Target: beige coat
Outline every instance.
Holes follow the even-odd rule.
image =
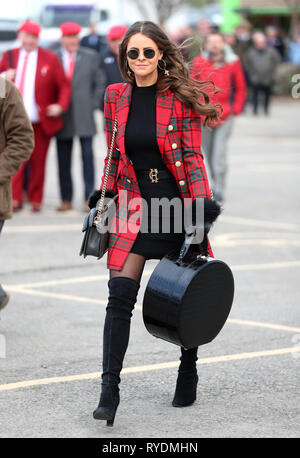
[[[34,147],[34,136],[32,126],[25,110],[21,94],[14,84],[0,77],[0,220],[5,220],[12,217],[12,198],[11,183],[12,177],[19,169],[24,162],[29,159]]]

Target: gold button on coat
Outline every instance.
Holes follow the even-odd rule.
[[[174,128],[173,125],[170,124],[168,127],[169,132],[170,131],[173,131]]]
[[[185,181],[184,180],[180,180],[179,183],[180,186],[184,186],[185,185]]]
[[[126,180],[128,181],[126,182],[131,183],[131,180],[129,179]]]
[[[181,166],[181,162],[179,161],[178,160],[175,164],[176,167],[180,167]]]
[[[174,149],[174,151],[177,147],[177,143],[173,143],[172,145],[172,149]]]

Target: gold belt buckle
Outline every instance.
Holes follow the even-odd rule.
[[[156,169],[150,169],[149,176],[150,180],[151,178],[152,183],[157,183],[158,181],[158,169],[154,168]]]

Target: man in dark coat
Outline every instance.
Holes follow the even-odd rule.
[[[262,91],[264,95],[264,111],[266,115],[269,113],[269,107],[272,88],[275,78],[275,72],[277,67],[281,61],[281,56],[275,48],[267,44],[266,36],[261,32],[258,31],[253,34],[253,40],[254,46],[248,49],[244,57],[244,65],[249,76],[249,77],[253,91],[253,114],[258,115],[259,95]]]
[[[97,29],[95,24],[91,24],[90,27],[90,34],[86,36],[84,36],[81,40],[80,46],[89,48],[99,53],[100,54],[106,46],[106,43],[105,36],[101,36],[97,33]]]
[[[127,30],[127,27],[122,25],[117,25],[110,28],[107,35],[107,48],[102,52],[100,57],[101,77],[101,87],[100,106],[100,110],[104,112],[104,96],[107,86],[111,84],[123,82],[123,79],[120,72],[118,62],[119,45],[120,45]]]
[[[58,158],[60,190],[62,202],[57,211],[66,211],[72,208],[73,188],[71,173],[71,161],[73,141],[74,135],[80,138],[83,166],[83,172],[85,188],[84,205],[84,211],[89,211],[87,204],[88,198],[94,187],[94,160],[92,144],[93,137],[96,133],[96,127],[94,117],[94,110],[98,108],[98,103],[100,96],[100,67],[99,56],[96,52],[89,49],[80,47],[80,41],[78,35],[81,29],[80,26],[74,23],[64,23],[61,27],[62,35],[61,42],[62,46],[58,53],[58,55],[63,64],[66,75],[72,82],[72,89],[73,91],[71,103],[69,109],[63,116],[64,122],[64,127],[56,134]]]

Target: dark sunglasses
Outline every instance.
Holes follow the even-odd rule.
[[[150,59],[154,58],[156,53],[156,51],[155,50],[151,48],[148,48],[143,50],[143,54],[145,58]],[[132,60],[136,60],[139,56],[139,51],[136,49],[132,49],[127,52],[127,56]]]

